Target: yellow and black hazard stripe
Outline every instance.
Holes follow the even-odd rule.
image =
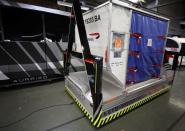
[[[93,122],[93,118],[88,111],[80,102],[76,96],[71,92],[67,86],[65,86],[67,91],[74,100],[79,107],[86,116],[91,122]]]
[[[80,102],[74,95],[66,86],[66,88],[69,94],[70,94],[77,104],[85,114],[88,117],[95,127],[99,128],[100,127],[123,115],[136,108],[140,106],[149,101],[165,92],[170,89],[170,86],[167,86],[167,87],[151,95],[141,99],[141,100],[135,102],[126,107],[123,108],[116,112],[111,114],[108,116],[104,118],[102,118],[102,111],[100,111],[100,112],[96,118],[96,119],[93,120],[93,118],[87,111]]]

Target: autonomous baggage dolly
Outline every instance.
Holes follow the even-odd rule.
[[[68,48],[64,54],[65,87],[68,92],[83,112],[95,127],[100,127],[145,103],[165,92],[170,89],[172,84],[174,71],[172,70],[166,70],[163,66],[163,61],[164,51],[169,20],[168,19],[157,14],[137,7],[133,4],[118,0],[109,1],[87,12],[82,15],[79,0],[74,0],[71,15],[69,39]],[[84,71],[77,71],[73,72],[69,71],[70,63],[72,55],[79,57],[84,61]],[[72,47],[74,38],[77,45],[76,52],[72,51]],[[75,36],[73,32],[75,30]]]

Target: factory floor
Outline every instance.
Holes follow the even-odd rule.
[[[79,109],[76,104],[72,104],[72,99],[66,92],[64,88],[64,82],[62,81],[55,82],[49,83],[37,84],[31,85],[33,86],[19,88],[0,90],[0,131],[43,131],[47,130],[54,131],[93,131],[97,130],[102,131],[185,131],[185,71],[178,71],[176,75],[174,83],[174,87],[168,92],[164,94],[150,102],[136,109],[122,117],[99,129],[94,128]]]

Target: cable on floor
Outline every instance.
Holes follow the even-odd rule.
[[[0,128],[5,128],[16,124],[24,120],[34,114],[43,110],[56,107],[65,106],[74,104],[74,102],[70,102],[72,103],[64,104],[58,104],[44,107],[36,110],[28,114],[22,118],[20,119],[5,125],[1,125]]]
[[[85,118],[85,115],[78,117],[74,119],[67,122],[63,123],[59,125],[46,130],[47,131],[51,131],[60,127],[62,127],[66,125],[70,124],[83,118]]]

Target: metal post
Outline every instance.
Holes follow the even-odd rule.
[[[180,69],[182,65],[183,56],[182,54],[181,59],[179,65],[179,69]]]
[[[71,62],[71,55],[74,39],[74,35],[75,27],[75,23],[74,14],[72,10],[71,12],[70,20],[69,29],[68,44],[68,48],[67,49],[64,53],[64,71],[65,75],[68,75],[69,71],[69,67],[71,64],[70,60]]]
[[[172,70],[176,70],[176,69],[178,65],[178,60],[179,54],[175,54],[174,57],[172,68]]]
[[[46,15],[42,14],[42,33],[43,39],[46,43],[46,35],[45,22],[45,16]]]
[[[45,15],[43,14],[41,15],[42,21],[42,36],[44,41],[45,47],[45,55],[46,67],[46,71],[48,69],[47,60],[46,52],[47,54],[46,49],[46,34],[45,21]]]
[[[3,42],[4,40],[4,31],[2,19],[2,12],[1,14],[2,11],[0,7],[0,22],[1,34],[1,38]]]

